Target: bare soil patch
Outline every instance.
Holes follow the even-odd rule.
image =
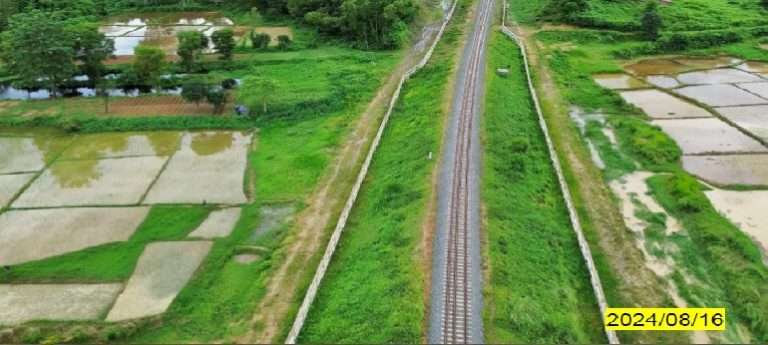
[[[619,93],[627,102],[636,106],[643,110],[648,116],[654,119],[699,118],[713,117],[707,110],[665,93],[657,90],[638,90],[636,91],[627,91]]]
[[[0,325],[17,325],[27,321],[38,320],[57,320],[61,321],[94,320],[100,317],[110,306],[119,292],[122,288],[122,284],[24,284],[20,285],[0,285]]]
[[[683,156],[683,165],[685,170],[702,179],[721,186],[734,185],[768,186],[768,155],[718,155],[716,156]]]
[[[41,259],[76,251],[90,247],[107,243],[127,240],[135,231],[146,216],[149,210],[145,207],[125,208],[101,208],[79,208],[28,210],[13,210],[0,214],[0,241],[3,249],[0,253],[0,265],[12,265]]]
[[[650,59],[648,60],[644,60],[631,64],[625,66],[625,69],[631,73],[641,76],[656,75],[672,75],[688,71],[694,68],[672,60],[664,59]]]
[[[241,208],[227,208],[212,212],[208,217],[199,227],[189,234],[189,237],[192,237],[208,239],[227,237],[231,233],[240,217],[241,212]]]
[[[0,209],[6,206],[11,200],[21,189],[27,183],[36,175],[34,174],[14,174],[12,175],[0,175]]]
[[[39,177],[32,184],[13,204],[13,208],[101,205],[129,205],[138,204],[144,194],[160,171],[167,158],[151,157],[137,157],[95,160],[58,161],[53,164]]]
[[[757,141],[718,119],[714,118],[710,119],[661,120],[652,121],[654,124],[659,126],[671,137],[675,140],[685,154],[730,153],[761,152],[768,152],[768,149]]]
[[[747,105],[768,104],[768,100],[761,98],[739,88],[735,86],[727,84],[719,84],[717,85],[692,86],[673,90],[677,93],[712,107],[721,107]]]
[[[147,195],[145,202],[150,204],[167,203],[197,203],[243,204],[247,201],[243,188],[244,184],[247,155],[251,140],[251,135],[238,132],[198,132],[184,134],[180,150],[172,157],[167,166]]]
[[[208,241],[180,241],[178,242],[158,242],[149,244],[140,257],[134,273],[126,284],[126,288],[120,295],[107,316],[107,321],[119,321],[145,317],[164,313],[173,301],[180,290],[184,287],[208,253],[212,244]]]
[[[727,191],[718,189],[706,192],[707,196],[718,211],[727,217],[743,231],[753,238],[762,249],[763,253],[768,254],[768,212],[766,212],[766,205],[768,205],[768,191]]]

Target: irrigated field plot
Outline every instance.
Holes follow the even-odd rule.
[[[149,132],[147,133],[107,133],[83,135],[76,140],[73,145],[62,154],[62,159],[89,159],[118,158],[134,156],[168,156],[177,150],[180,142],[181,133],[177,132]]]
[[[744,107],[738,107],[718,108],[717,111],[726,118],[745,130],[766,141],[768,141],[768,106],[746,106]]]
[[[0,285],[0,325],[13,325],[33,320],[87,320],[96,319],[108,309],[123,286],[119,284],[26,284]]]
[[[685,170],[702,179],[720,185],[741,185],[768,186],[768,155],[717,155],[715,156],[683,156],[683,165]]]
[[[768,192],[764,191],[735,191],[713,190],[705,193],[715,207],[742,230],[755,240],[761,246],[763,253],[768,256],[768,213],[765,205],[768,205]]]
[[[211,213],[208,217],[199,227],[189,234],[189,237],[203,238],[210,239],[223,237],[227,237],[231,233],[240,217],[241,213],[241,208],[228,208],[226,209],[218,210]]]
[[[0,254],[0,265],[11,265],[45,258],[71,252],[106,243],[127,240],[133,233],[148,213],[149,209],[145,207],[125,208],[100,208],[73,208],[30,210],[18,210],[10,211],[0,214],[0,243],[2,247]]]
[[[676,141],[685,154],[727,153],[764,152],[768,152],[768,149],[754,139],[744,134],[720,120],[712,119],[659,120],[652,122],[659,126],[670,136]]]
[[[56,157],[67,144],[69,140],[62,138],[41,137],[0,137],[0,174],[24,172],[30,172],[42,170],[48,162]]]
[[[676,89],[676,92],[682,95],[693,99],[709,106],[716,107],[764,104],[768,104],[768,99],[764,99],[730,84],[722,84],[718,85],[713,85],[693,86]]]
[[[165,163],[166,159],[158,157],[132,157],[127,158],[95,160],[57,161],[37,179],[31,185],[13,204],[15,208],[74,206],[109,205],[131,205],[138,204],[142,197]]]
[[[656,90],[639,90],[637,91],[631,91],[621,92],[621,96],[628,102],[640,108],[650,117],[654,119],[670,119],[711,117],[712,115],[706,110],[677,98],[666,93]]]
[[[175,153],[148,195],[145,202],[149,204],[174,203],[208,203],[239,204],[247,202],[243,187],[246,163],[245,159],[251,140],[251,135],[235,132],[200,132],[186,134],[182,140],[181,150]]]
[[[685,73],[678,75],[676,79],[684,84],[691,85],[723,84],[728,83],[734,83],[755,82],[762,81],[762,78],[750,73],[745,72],[737,69],[716,69],[712,70],[709,70]]]
[[[165,312],[179,292],[186,284],[207,254],[213,242],[204,241],[194,242],[179,241],[177,242],[159,242],[148,245],[140,258],[135,271],[128,282],[125,289],[118,298],[107,317],[107,321],[118,321],[156,315]]]
[[[11,200],[16,193],[28,182],[34,177],[34,174],[28,173],[30,174],[20,174],[4,175],[0,175],[0,208],[5,207]]]

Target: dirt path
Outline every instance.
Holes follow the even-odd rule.
[[[325,239],[348,195],[355,176],[378,126],[379,122],[402,75],[419,61],[429,44],[424,44],[433,38],[436,31],[431,24],[424,29],[424,34],[406,54],[361,115],[354,129],[347,138],[315,191],[306,202],[308,206],[297,216],[296,224],[285,242],[286,244],[281,254],[285,258],[275,270],[267,285],[267,292],[255,312],[250,332],[238,341],[252,343],[273,343],[282,342],[277,337],[281,335],[284,325],[291,321],[289,317],[293,304],[297,299],[297,293],[308,274],[315,269],[314,260],[321,252]]]
[[[576,204],[582,208],[581,217],[585,218],[583,223],[591,225],[590,230],[597,235],[597,243],[599,247],[593,249],[607,260],[613,275],[617,278],[615,291],[607,291],[609,298],[609,306],[622,303],[628,306],[656,306],[670,304],[671,299],[663,289],[664,283],[650,270],[646,267],[642,252],[636,247],[632,235],[626,228],[621,214],[610,190],[604,182],[600,171],[592,162],[588,151],[580,138],[569,117],[569,106],[560,95],[553,77],[540,58],[541,47],[536,40],[532,38],[532,32],[524,28],[516,28],[517,33],[525,39],[530,50],[529,58],[536,77],[536,86],[544,99],[543,109],[548,121],[553,138],[565,170],[574,177],[570,182]],[[657,332],[639,332],[631,335],[625,333],[618,336],[625,342],[684,342],[685,337]],[[618,295],[620,301],[610,301],[610,295]]]

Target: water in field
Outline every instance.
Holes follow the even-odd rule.
[[[631,76],[624,74],[621,73],[617,74],[599,74],[594,76],[595,81],[600,85],[606,88],[615,90],[643,88],[648,86],[646,83]]]
[[[645,60],[625,66],[626,70],[632,73],[640,76],[657,75],[668,75],[680,73],[691,70],[692,68],[672,60],[662,59],[653,59],[651,60]]]

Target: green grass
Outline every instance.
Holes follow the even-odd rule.
[[[760,251],[756,244],[735,226],[718,213],[704,194],[701,186],[696,179],[682,172],[677,174],[655,176],[648,181],[653,195],[673,216],[679,219],[687,230],[699,253],[705,260],[704,265],[709,268],[708,273],[712,275],[717,286],[724,294],[729,307],[729,317],[742,322],[748,327],[754,341],[760,343],[768,341],[768,268],[764,265]],[[698,265],[699,270],[705,269]]]
[[[12,266],[10,270],[0,271],[0,282],[6,283],[15,282],[85,282],[122,281],[127,279],[133,271],[139,257],[148,243],[158,241],[165,241],[182,240],[207,217],[211,208],[199,207],[167,206],[155,206],[134,234],[126,242],[119,242],[102,245],[75,252],[28,263]]]
[[[513,42],[498,32],[494,32],[489,44],[487,74],[486,110],[484,117],[484,169],[482,193],[487,210],[488,261],[490,276],[484,291],[484,321],[486,341],[490,343],[597,343],[606,341],[601,331],[599,312],[589,280],[557,181],[529,94],[519,50]],[[498,67],[510,67],[511,74],[505,78],[493,73]]]
[[[452,71],[453,59],[462,29],[463,19],[467,2],[463,2],[440,43],[430,63],[407,83],[393,114],[335,254],[298,341],[308,343],[418,343],[423,341],[425,318],[424,274],[418,249],[421,240],[421,227],[425,214],[435,162],[427,159],[429,152],[439,153],[444,111],[443,103]]]

